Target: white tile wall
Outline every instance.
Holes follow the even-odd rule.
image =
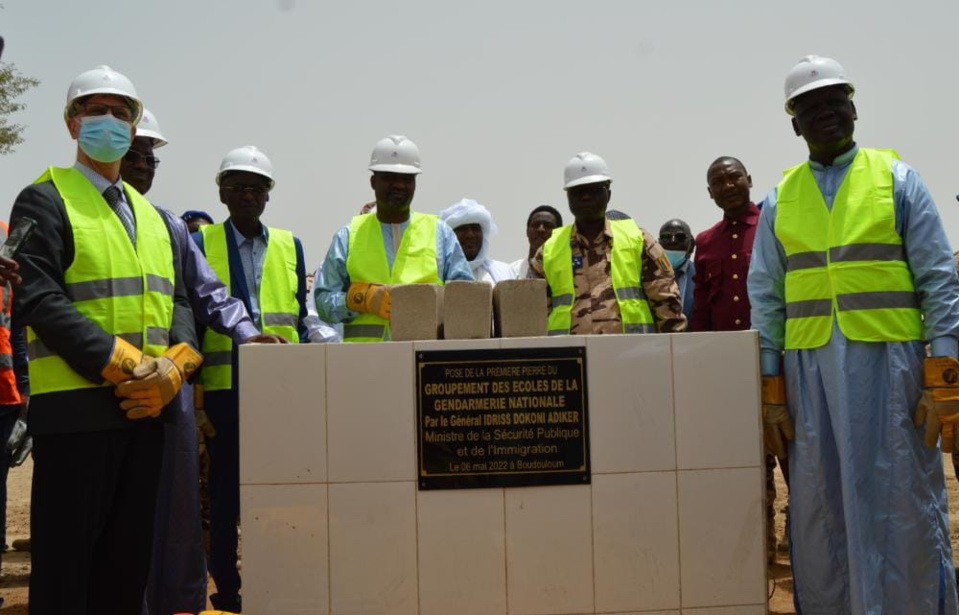
[[[365,615],[381,613],[392,615],[417,615],[418,601],[416,502],[416,483],[412,482],[329,484],[329,504],[331,615]]]
[[[506,568],[504,506],[504,489],[418,491],[419,579],[420,615],[506,615]]]
[[[592,485],[593,529],[596,605],[597,612],[680,608],[679,584],[680,572],[679,563],[676,476],[675,472],[651,472],[594,476]]]
[[[327,480],[326,429],[326,345],[245,345],[240,347],[239,377],[240,387],[240,447],[242,452],[240,472],[241,484],[288,483],[321,483]]]
[[[544,615],[593,612],[592,528],[590,486],[568,486],[506,489],[506,548],[508,591],[508,606],[510,615]]]
[[[329,344],[327,352],[327,394],[329,469],[329,482],[350,482],[415,480],[415,411],[412,342],[390,342],[371,344]]]
[[[716,334],[531,338],[314,346],[256,346],[241,349],[242,510],[244,527],[244,592],[248,610],[263,614],[534,615],[758,615],[765,612],[765,579],[758,387],[758,349],[754,332]],[[554,347],[587,345],[593,479],[591,485],[418,492],[416,482],[414,368],[415,350]]]
[[[587,337],[587,381],[590,411],[589,422],[592,468],[594,474],[676,469],[675,435],[672,407],[672,363],[670,359],[670,335],[603,335]]]
[[[241,507],[243,519],[243,558],[244,606],[248,612],[264,615],[327,615],[329,611],[329,586],[327,516],[327,487],[323,485],[246,485],[241,487]]]
[[[755,468],[683,471],[679,473],[679,504],[682,607],[690,607],[765,603],[766,595],[764,545],[763,469]]]
[[[758,332],[692,333],[672,336],[678,469],[687,469],[759,466],[761,456],[760,407],[758,365]]]

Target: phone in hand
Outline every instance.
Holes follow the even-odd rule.
[[[0,248],[0,256],[11,259],[15,259],[38,224],[36,220],[28,217],[21,217],[14,224],[6,240]]]

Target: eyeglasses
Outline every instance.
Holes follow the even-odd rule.
[[[661,233],[659,237],[659,242],[661,243],[673,245],[687,243],[690,238],[687,234],[680,232],[678,233]]]
[[[133,118],[133,111],[127,105],[110,105],[95,103],[81,105],[81,108],[86,116],[101,116],[109,113],[116,119],[127,122],[132,122]]]
[[[268,187],[261,185],[250,185],[234,184],[232,185],[227,185],[221,186],[222,189],[237,195],[241,195],[264,196],[268,191]]]
[[[156,169],[161,161],[157,157],[144,155],[131,149],[123,156],[127,161],[133,164],[137,164],[141,162],[145,163],[148,168]]]

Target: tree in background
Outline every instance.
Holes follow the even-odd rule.
[[[16,100],[23,94],[40,83],[37,79],[20,74],[13,63],[0,63],[0,155],[8,154],[12,152],[15,146],[23,142],[22,134],[25,126],[10,121],[9,116],[25,108],[25,104]]]

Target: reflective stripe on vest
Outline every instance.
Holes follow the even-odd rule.
[[[10,339],[11,333],[10,329],[12,308],[12,283],[6,282],[0,288],[0,405],[14,405],[22,403],[17,387],[15,374],[13,370],[14,366],[12,346]],[[0,220],[0,245],[6,240],[8,233],[8,227],[5,221]]]
[[[831,210],[827,207],[808,162],[786,171],[777,191],[776,236],[783,246],[786,257],[785,294],[786,305],[785,348],[790,349],[809,349],[826,345],[830,341],[834,313],[841,331],[848,339],[867,342],[918,341],[923,337],[922,318],[911,272],[905,257],[902,239],[896,231],[892,162],[899,157],[892,151],[861,148],[854,158],[836,195]]]
[[[291,343],[299,343],[297,325],[299,314],[299,304],[296,298],[298,283],[296,272],[296,250],[292,232],[280,229],[267,228],[267,248],[264,260],[259,293],[260,322],[258,328],[265,334],[279,335]],[[199,378],[206,391],[227,390],[232,387],[232,369],[233,339],[207,328],[204,333],[201,349],[204,356],[204,362]],[[200,226],[206,258],[221,281],[230,289],[230,270],[225,223]]]
[[[608,221],[612,233],[611,276],[625,334],[655,333],[656,329],[650,308],[641,284],[642,270],[643,234],[634,221],[630,220]],[[571,316],[575,295],[571,242],[573,226],[565,226],[554,230],[550,238],[543,246],[543,265],[546,278],[552,294],[551,309],[548,321],[548,335],[569,335],[571,324]]]
[[[437,266],[436,239],[438,216],[412,212],[409,223],[402,235],[391,271],[388,264],[381,225],[375,213],[355,216],[350,225],[346,267],[351,282],[367,282],[391,285],[425,283],[443,285]],[[344,326],[344,342],[373,342],[386,340],[389,333],[389,322],[371,314],[361,314]]]
[[[68,296],[77,310],[109,334],[122,336],[150,356],[160,356],[167,350],[173,317],[173,296],[174,278],[173,255],[169,232],[162,218],[152,205],[131,187],[124,183],[124,191],[135,220],[137,231],[137,244],[134,248],[119,218],[92,184],[77,169],[50,167],[35,183],[52,181],[62,199],[74,240],[74,259],[63,275]],[[93,383],[77,373],[28,328],[27,335],[31,392],[35,394],[106,386],[103,382]]]

